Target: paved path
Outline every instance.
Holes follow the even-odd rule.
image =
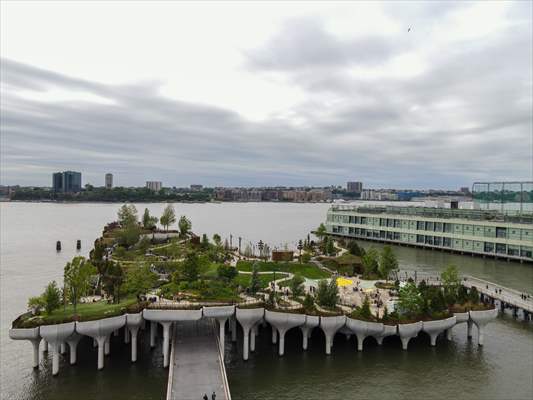
[[[198,321],[179,322],[175,324],[174,329],[172,356],[172,363],[170,367],[167,400],[201,400],[205,393],[211,400],[211,394],[215,391],[217,400],[231,400],[224,365],[220,353],[217,336],[214,329],[214,323],[206,318]]]

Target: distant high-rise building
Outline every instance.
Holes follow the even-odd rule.
[[[113,187],[113,174],[109,173],[106,173],[105,176],[105,188],[108,189],[112,189]]]
[[[363,188],[363,183],[361,182],[347,182],[347,192],[351,193],[355,193],[359,194],[362,192]]]
[[[191,191],[201,191],[203,189],[203,185],[195,184],[191,184],[190,187]]]
[[[63,172],[57,172],[53,174],[53,190],[57,192],[77,192],[81,191],[82,183],[81,176],[81,172],[69,171],[65,171]]]
[[[160,191],[162,187],[162,182],[160,181],[147,181],[146,183],[146,187],[151,190],[154,191]]]

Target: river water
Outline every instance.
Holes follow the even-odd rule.
[[[411,342],[407,352],[402,351],[399,341],[392,337],[380,348],[371,340],[365,341],[365,351],[357,354],[354,341],[337,334],[331,356],[324,355],[324,338],[319,330],[315,330],[307,352],[300,351],[301,339],[297,329],[287,333],[285,357],[278,357],[276,347],[269,343],[269,331],[264,328],[248,363],[241,361],[241,343],[226,345],[227,372],[233,399],[443,399],[531,399],[533,395],[533,326],[504,316],[488,326],[483,349],[466,339],[466,325],[454,327],[452,342],[440,341],[436,348],[429,348],[429,339],[423,335]],[[105,223],[116,218],[117,204],[1,203],[0,279],[1,283],[0,369],[1,399],[161,399],[165,396],[168,371],[161,368],[162,356],[159,346],[151,352],[142,336],[138,363],[129,363],[129,348],[118,338],[113,339],[111,356],[107,357],[104,371],[96,371],[96,353],[88,339],[80,343],[77,366],[71,367],[61,361],[59,377],[51,377],[51,360],[45,358],[38,371],[31,368],[32,351],[29,342],[9,340],[8,333],[11,321],[25,310],[28,297],[40,293],[49,280],[61,280],[64,264],[76,254],[75,245],[77,238],[82,241],[81,255],[86,255]],[[242,237],[243,243],[263,241],[273,246],[293,245],[326,218],[327,204],[247,203],[223,203],[219,204],[175,204],[177,214],[190,217],[195,233],[219,233],[223,237]],[[456,264],[462,272],[518,289],[533,293],[533,264],[522,264],[401,247],[394,247],[403,269],[438,270],[450,263]],[[160,215],[165,204],[138,204],[140,214],[147,206],[154,215]],[[62,240],[63,251],[56,254],[55,243]]]

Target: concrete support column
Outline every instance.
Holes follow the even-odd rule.
[[[251,328],[250,333],[250,351],[253,352],[255,351],[255,342],[256,336],[255,331],[256,327],[255,326]]]
[[[43,339],[43,352],[48,352],[48,343],[47,341]]]
[[[356,333],[357,343],[357,349],[358,351],[362,351],[363,349],[363,344],[364,340],[366,337],[365,335],[357,334]]]
[[[93,338],[93,347],[97,347],[98,345],[98,344],[97,340]]]
[[[40,359],[40,353],[39,348],[41,339],[40,337],[36,339],[32,339],[31,341],[33,348],[33,368],[37,368],[39,367]]]
[[[139,327],[132,327],[128,329],[131,331],[131,361],[136,363],[137,359],[137,339]],[[128,330],[127,326],[125,329]]]
[[[77,360],[77,346],[82,337],[82,336],[75,332],[67,339],[67,342],[69,346],[70,354],[70,364],[72,365],[76,364]]]
[[[243,349],[243,358],[245,361],[248,360],[249,352],[249,330],[247,330],[244,332]]]
[[[155,347],[155,341],[157,333],[157,324],[155,321],[151,321],[150,324],[150,346],[151,348]]]
[[[97,366],[98,370],[100,370],[104,368],[104,361],[105,345],[107,340],[106,336],[101,336],[96,338],[98,345],[98,359]]]
[[[232,338],[232,342],[236,342],[237,338],[237,321],[235,316],[234,316],[230,318],[231,324],[231,328]]]
[[[308,346],[309,328],[306,326],[301,326],[300,328],[302,332],[302,337],[303,341],[302,342],[302,346],[303,350],[307,350]]]
[[[484,326],[482,326],[478,325],[478,344],[479,346],[483,346],[484,342]]]
[[[169,365],[169,355],[170,333],[170,327],[172,324],[172,322],[164,321],[166,322],[160,322],[163,327],[163,350],[164,362],[163,364],[164,368],[168,367]]]
[[[271,325],[272,333],[272,344],[277,344],[277,335],[278,333],[276,327],[273,325]]]
[[[411,338],[412,337],[401,337],[402,347],[403,350],[407,350],[408,348],[408,344]]]
[[[110,348],[111,334],[109,334],[106,338],[104,345],[104,353],[107,357],[110,353]]]
[[[331,336],[334,336],[330,334],[326,334],[325,354],[330,355],[331,353],[331,349],[333,337]]]
[[[376,337],[377,344],[381,346],[383,342],[384,336],[378,336],[380,337]]]
[[[218,320],[219,324],[219,335],[220,349],[222,356],[223,357],[224,357],[225,351],[225,327],[227,319],[228,318],[223,318]]]
[[[472,320],[469,319],[467,322],[467,338],[470,339],[472,338],[472,328],[473,324]]]
[[[278,352],[279,356],[283,356],[284,354],[284,348],[285,336],[286,330],[282,329],[277,331],[279,332],[279,347]]]
[[[49,344],[51,349],[52,355],[52,375],[55,376],[58,374],[59,370],[59,343],[55,342],[53,342]]]
[[[452,339],[452,328],[450,328],[445,331],[446,333],[446,339],[449,341],[453,340]]]
[[[127,326],[125,326],[124,329],[124,342],[125,344],[129,344],[130,343],[129,330]]]
[[[66,344],[65,342],[61,342],[60,347],[60,354],[62,354],[62,355],[66,353]]]

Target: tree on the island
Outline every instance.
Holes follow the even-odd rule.
[[[140,228],[139,228],[138,224],[131,224],[127,225],[117,233],[117,238],[118,244],[123,246],[128,247],[135,245],[139,240],[141,232]]]
[[[260,286],[259,273],[258,275],[259,269],[257,263],[254,263],[252,269],[252,273],[250,283],[250,288],[249,286],[250,293],[254,294],[258,292],[260,290]]]
[[[209,239],[207,235],[207,234],[204,233],[202,236],[201,242],[201,246],[203,250],[207,250],[209,247]]]
[[[74,257],[72,261],[67,263],[64,269],[64,282],[70,296],[70,299],[74,307],[74,312],[76,315],[78,301],[82,296],[86,295],[90,286],[90,280],[91,276],[96,274],[97,270],[90,262],[83,257],[79,256],[78,257]]]
[[[166,231],[168,231],[169,226],[175,223],[176,221],[175,211],[172,205],[168,204],[165,208],[160,218],[160,222]]]
[[[389,279],[390,274],[398,270],[398,261],[393,251],[390,246],[384,246],[381,253],[379,261],[379,265],[378,270],[380,278],[385,279]]]
[[[178,225],[179,230],[180,232],[180,236],[181,238],[185,238],[190,231],[192,227],[192,224],[190,220],[184,215],[182,215],[179,220]]]
[[[356,312],[357,316],[363,319],[368,321],[373,319],[373,315],[371,311],[369,298],[365,294],[365,297],[363,301],[361,306],[357,307],[356,308]]]
[[[298,297],[303,295],[304,293],[304,278],[300,275],[296,274],[293,278],[290,283],[290,289],[294,297]]]
[[[124,271],[120,263],[109,262],[107,265],[103,278],[103,282],[106,292],[113,297],[113,303],[120,303],[120,299],[121,289],[124,283]]]
[[[356,241],[353,240],[348,243],[348,252],[352,255],[356,256],[361,257],[364,255],[364,249],[359,246],[356,242]]]
[[[220,264],[217,269],[217,276],[227,282],[231,282],[238,274],[238,272],[236,268],[230,265],[226,264]]]
[[[317,229],[315,231],[315,236],[316,236],[322,241],[327,234],[327,230],[325,225],[323,224],[325,223],[321,223]]]
[[[337,283],[335,278],[331,278],[328,284],[327,280],[320,280],[319,282],[316,297],[319,305],[331,309],[335,308],[339,298],[338,291]]]
[[[101,239],[96,239],[94,245],[94,249],[90,250],[89,257],[91,261],[95,266],[103,262],[103,258],[105,254],[105,249],[106,247],[104,241]]]
[[[199,277],[200,271],[200,261],[196,253],[189,253],[186,257],[182,264],[181,269],[183,278],[187,281],[190,282],[196,281]]]
[[[126,278],[124,288],[127,293],[133,294],[137,296],[147,294],[150,290],[156,286],[158,281],[158,277],[156,273],[152,272],[149,266],[145,265],[135,265],[134,267],[129,269]]]
[[[473,304],[478,304],[480,300],[480,296],[478,291],[476,287],[473,287],[469,289],[468,296],[468,300]]]
[[[53,311],[59,308],[61,304],[61,295],[60,290],[57,285],[56,281],[51,281],[46,287],[42,297],[46,314],[50,315]]]
[[[311,310],[314,309],[314,298],[310,295],[312,294],[307,293],[305,296],[303,303],[302,303],[304,308],[307,310]]]
[[[330,256],[335,256],[337,252],[334,242],[333,238],[329,237],[330,238],[326,238],[326,240],[325,253]]]
[[[461,283],[458,270],[456,266],[449,264],[446,268],[441,274],[441,280],[445,299],[448,305],[452,305],[457,301],[457,297],[459,289]]]
[[[421,313],[423,304],[423,300],[417,287],[414,283],[410,282],[400,289],[399,292],[398,306],[401,313],[410,316],[415,316]]]
[[[131,204],[124,204],[119,210],[117,214],[119,224],[124,227],[134,224],[137,224],[138,220],[138,213],[135,205]]]
[[[364,272],[363,276],[366,278],[370,278],[378,274],[379,262],[379,253],[375,248],[371,247],[362,257],[361,260]]]
[[[43,295],[39,296],[30,297],[27,305],[28,309],[32,312],[32,314],[36,315],[40,314],[43,309],[45,309],[46,305],[45,301],[44,300]]]
[[[215,244],[217,247],[221,247],[222,240],[220,235],[217,233],[216,232],[213,236],[213,240]]]
[[[148,208],[145,208],[144,213],[142,219],[142,224],[144,229],[152,230],[156,228],[158,220],[158,218],[150,215]]]

